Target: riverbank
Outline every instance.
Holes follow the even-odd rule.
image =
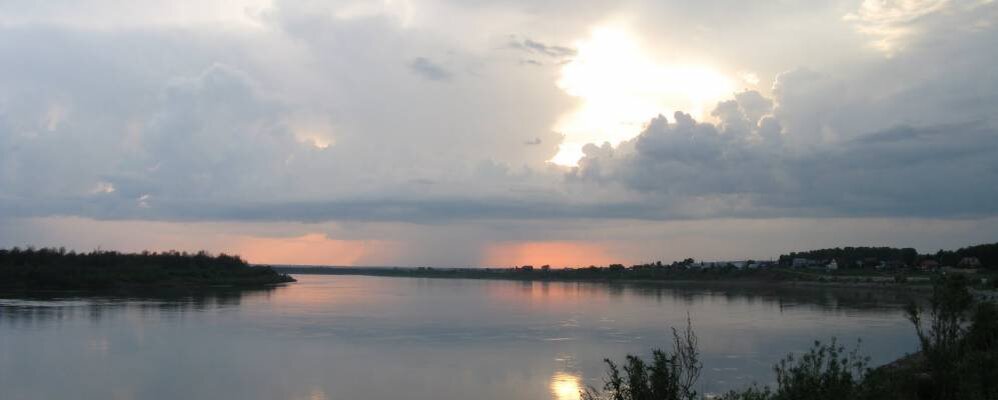
[[[912,324],[919,343],[919,351],[875,368],[869,368],[870,358],[861,354],[859,347],[849,351],[833,337],[829,343],[817,341],[807,353],[790,353],[772,368],[776,373],[776,385],[771,387],[756,384],[717,396],[701,396],[697,391],[696,383],[704,366],[699,357],[698,340],[689,318],[685,330],[673,330],[672,350],[655,350],[653,359],[646,361],[638,356],[628,355],[622,369],[608,358],[603,388],[589,388],[582,393],[582,400],[696,399],[703,398],[730,400],[863,399],[931,400],[998,399],[997,373],[998,307],[994,302],[974,300],[965,275],[945,276],[935,281],[929,308],[925,309],[913,304],[904,312]]]
[[[360,267],[272,266],[279,272],[290,274],[351,275],[451,279],[486,279],[534,281],[585,282],[605,282],[647,284],[747,287],[771,286],[792,287],[813,287],[911,290],[930,293],[932,286],[932,276],[927,274],[916,276],[908,274],[853,275],[837,274],[833,275],[779,268],[772,268],[752,270],[722,269],[682,270],[634,270],[630,269],[616,270],[601,268],[535,270],[480,268],[446,268]]]

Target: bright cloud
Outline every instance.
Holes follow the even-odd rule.
[[[577,43],[578,54],[561,68],[561,75],[557,85],[569,95],[579,99],[581,103],[577,109],[560,118],[554,129],[566,136],[552,162],[562,165],[574,165],[582,155],[582,147],[587,143],[609,142],[613,145],[636,136],[648,119],[662,112],[688,111],[702,117],[709,106],[731,94],[734,89],[732,80],[708,66],[673,64],[660,61],[643,49],[639,39],[626,31],[618,28],[596,28],[590,37]]]

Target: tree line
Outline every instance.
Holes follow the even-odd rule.
[[[253,267],[238,256],[223,254],[214,255],[204,251],[193,253],[175,251],[130,253],[96,250],[88,252],[67,251],[63,248],[14,248],[0,250],[0,287],[28,289],[102,289],[133,286],[211,286],[218,285],[241,286],[260,285],[295,281],[289,276],[275,271],[269,267]]]
[[[778,262],[782,266],[792,266],[794,259],[803,259],[828,262],[835,260],[840,268],[849,268],[858,267],[869,268],[885,263],[891,265],[912,267],[917,266],[924,261],[931,260],[941,266],[964,266],[981,267],[994,269],[998,267],[998,243],[993,243],[965,247],[955,250],[941,250],[935,253],[925,254],[920,254],[913,248],[871,247],[841,247],[796,252],[780,255]],[[965,265],[964,261],[974,259],[976,264],[970,265]]]

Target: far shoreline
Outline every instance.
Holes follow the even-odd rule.
[[[915,281],[877,280],[867,281],[865,276],[833,276],[806,274],[807,279],[792,279],[799,272],[774,269],[755,271],[743,271],[739,275],[725,276],[721,273],[694,271],[678,271],[675,278],[666,277],[644,278],[627,276],[626,272],[617,275],[604,272],[589,275],[575,274],[582,270],[569,270],[553,269],[549,272],[534,271],[525,273],[510,269],[484,268],[437,268],[415,267],[355,267],[271,265],[275,271],[295,275],[345,275],[410,278],[494,280],[534,282],[578,282],[635,284],[640,285],[723,287],[771,287],[820,288],[909,291],[928,295],[932,290],[932,280],[922,276]],[[690,275],[703,274],[708,276],[697,279]],[[572,271],[567,274],[558,271]]]

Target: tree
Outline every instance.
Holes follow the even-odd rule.
[[[930,380],[924,384],[923,392],[935,399],[998,399],[998,340],[998,310],[993,303],[976,304],[973,295],[968,291],[966,278],[959,275],[941,277],[935,284],[928,314],[914,303],[910,304],[906,311],[915,328]]]

